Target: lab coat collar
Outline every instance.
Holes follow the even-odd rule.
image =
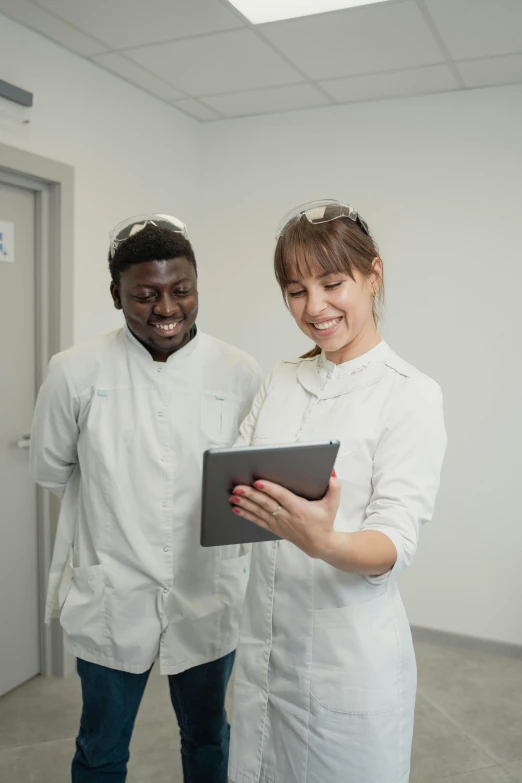
[[[187,344],[177,351],[170,355],[165,363],[161,363],[168,367],[186,358],[193,353],[200,343],[200,332],[196,328],[196,334]],[[139,356],[145,361],[153,363],[154,361],[150,353],[132,333],[126,323],[123,331],[124,331],[125,340],[130,349],[135,355]]]
[[[298,380],[307,391],[323,399],[334,398],[375,384],[382,378],[386,371],[384,362],[391,350],[385,341],[381,341],[377,346],[362,356],[350,361],[337,365],[327,360],[324,354],[300,362],[297,373]]]

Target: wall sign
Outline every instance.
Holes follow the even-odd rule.
[[[14,225],[13,223],[0,220],[0,262],[14,263]]]

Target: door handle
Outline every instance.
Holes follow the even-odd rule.
[[[19,440],[17,444],[18,448],[23,449],[29,449],[30,447],[30,434],[24,434],[21,440]]]

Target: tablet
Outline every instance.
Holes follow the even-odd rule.
[[[233,513],[229,499],[235,485],[251,485],[259,479],[276,483],[309,500],[319,500],[325,495],[340,444],[335,441],[329,442],[234,448],[211,449],[204,452],[201,530],[201,545],[206,547],[279,540],[278,536]]]

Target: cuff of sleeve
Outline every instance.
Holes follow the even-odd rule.
[[[396,574],[405,568],[405,555],[402,535],[395,529],[387,527],[364,527],[363,530],[375,530],[387,536],[393,543],[397,552],[397,558],[395,563],[391,569],[386,573],[376,577],[366,576],[367,581],[373,584],[380,584],[388,580],[392,574]]]

